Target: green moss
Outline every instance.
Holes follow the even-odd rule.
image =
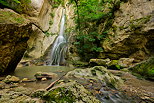
[[[53,18],[55,15],[53,12],[49,14],[51,15],[50,16]]]
[[[52,7],[54,8],[58,8],[60,4],[61,5],[64,6],[64,0],[53,0],[52,3]]]
[[[36,91],[30,96],[35,97],[42,98],[45,93],[45,91],[43,90],[38,90]]]
[[[77,67],[87,67],[88,65],[88,63],[87,62],[77,61],[72,61],[74,66]]]
[[[108,69],[112,69],[117,70],[123,69],[123,67],[122,66],[118,64],[118,60],[113,60],[109,63],[108,68]]]
[[[58,87],[60,88],[57,88],[49,92],[43,96],[43,99],[47,101],[47,103],[55,103],[53,102],[60,103],[71,103],[75,102],[75,97],[72,93],[72,92],[68,90],[69,89],[62,87]]]
[[[145,78],[154,80],[154,58],[152,58],[150,59],[135,66],[129,69],[134,73],[136,73],[141,76]]]
[[[96,76],[96,71],[95,70],[91,70],[91,74],[95,76]]]
[[[1,4],[14,10],[19,13],[24,13],[28,14],[29,10],[30,12],[32,7],[30,6],[31,0],[12,0],[14,1],[8,0],[1,0],[0,3]]]
[[[49,25],[52,25],[53,23],[53,21],[51,19],[49,22]]]
[[[0,11],[0,23],[24,23],[25,21],[24,17],[21,16],[12,12],[8,11]]]

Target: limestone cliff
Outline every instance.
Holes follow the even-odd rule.
[[[30,21],[35,21],[35,25],[36,23],[38,27],[37,28],[34,24],[33,28],[33,32],[29,40],[28,41],[28,48],[26,52],[26,56],[30,57],[30,59],[35,59],[40,57],[44,55],[45,51],[52,45],[56,37],[59,33],[61,17],[62,13],[62,9],[65,8],[66,10],[66,14],[67,20],[66,29],[68,29],[74,26],[74,22],[72,18],[73,18],[74,10],[72,5],[67,5],[68,1],[69,0],[62,1],[64,2],[63,6],[61,3],[56,7],[54,7],[54,2],[50,2],[49,0],[44,0],[41,2],[42,4],[39,3],[39,0],[32,0],[31,6],[35,7],[37,5],[38,9],[34,11],[38,11],[37,16],[29,17],[32,20]]]
[[[105,58],[118,59],[122,57],[127,57],[134,58],[136,62],[138,62],[145,59],[147,57],[153,55],[154,51],[153,52],[154,42],[154,1],[152,0],[127,0],[127,2],[123,3],[121,3],[120,8],[118,11],[116,11],[114,15],[115,15],[114,22],[112,26],[109,31],[108,38],[104,41],[102,43],[102,47],[104,48],[104,52],[102,53],[100,53],[100,58]]]

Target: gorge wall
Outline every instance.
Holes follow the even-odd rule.
[[[128,2],[122,3],[121,4],[119,10],[115,12],[115,16],[113,25],[112,26],[109,31],[110,31],[109,36],[108,34],[108,39],[102,42],[102,47],[104,48],[104,52],[102,53],[100,53],[100,58],[105,58],[118,59],[122,57],[133,58],[134,58],[136,62],[139,62],[147,58],[148,57],[153,55],[154,51],[153,52],[154,42],[154,1],[152,0],[125,0]]]
[[[76,41],[74,45],[76,46],[78,50],[77,51],[82,61],[89,61],[89,59],[99,58],[102,59],[109,58],[113,60],[123,58],[134,58],[134,62],[139,62],[146,59],[154,54],[153,48],[154,44],[154,1],[152,0],[103,0],[98,3],[97,0],[95,2],[90,1],[86,4],[83,4],[86,2],[82,1],[78,1],[79,7],[78,6],[79,18],[80,22],[78,22],[78,29],[80,25],[80,30],[77,36]],[[89,7],[93,8],[94,9],[95,7],[95,11],[89,9]],[[96,7],[92,4],[95,3]],[[84,7],[81,5],[85,5]]]

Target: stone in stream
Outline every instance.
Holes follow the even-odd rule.
[[[55,73],[49,72],[51,73],[43,72],[37,72],[34,76],[37,78],[35,79],[41,80],[45,80],[45,78],[48,79],[56,78],[58,75]]]
[[[36,80],[31,80],[27,78],[24,78],[20,81],[23,82],[34,82]]]
[[[3,80],[5,83],[12,83],[10,82],[15,83],[16,83],[20,81],[20,79],[18,77],[9,75]]]
[[[41,81],[46,81],[48,79],[46,78],[42,78]]]

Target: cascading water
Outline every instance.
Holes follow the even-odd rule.
[[[65,24],[65,9],[63,9],[63,12],[61,20],[60,31],[59,35],[56,39],[53,45],[51,53],[51,60],[50,65],[57,65],[64,64],[65,60],[65,58],[64,58],[67,48],[66,46],[67,42],[65,36],[64,38]]]

